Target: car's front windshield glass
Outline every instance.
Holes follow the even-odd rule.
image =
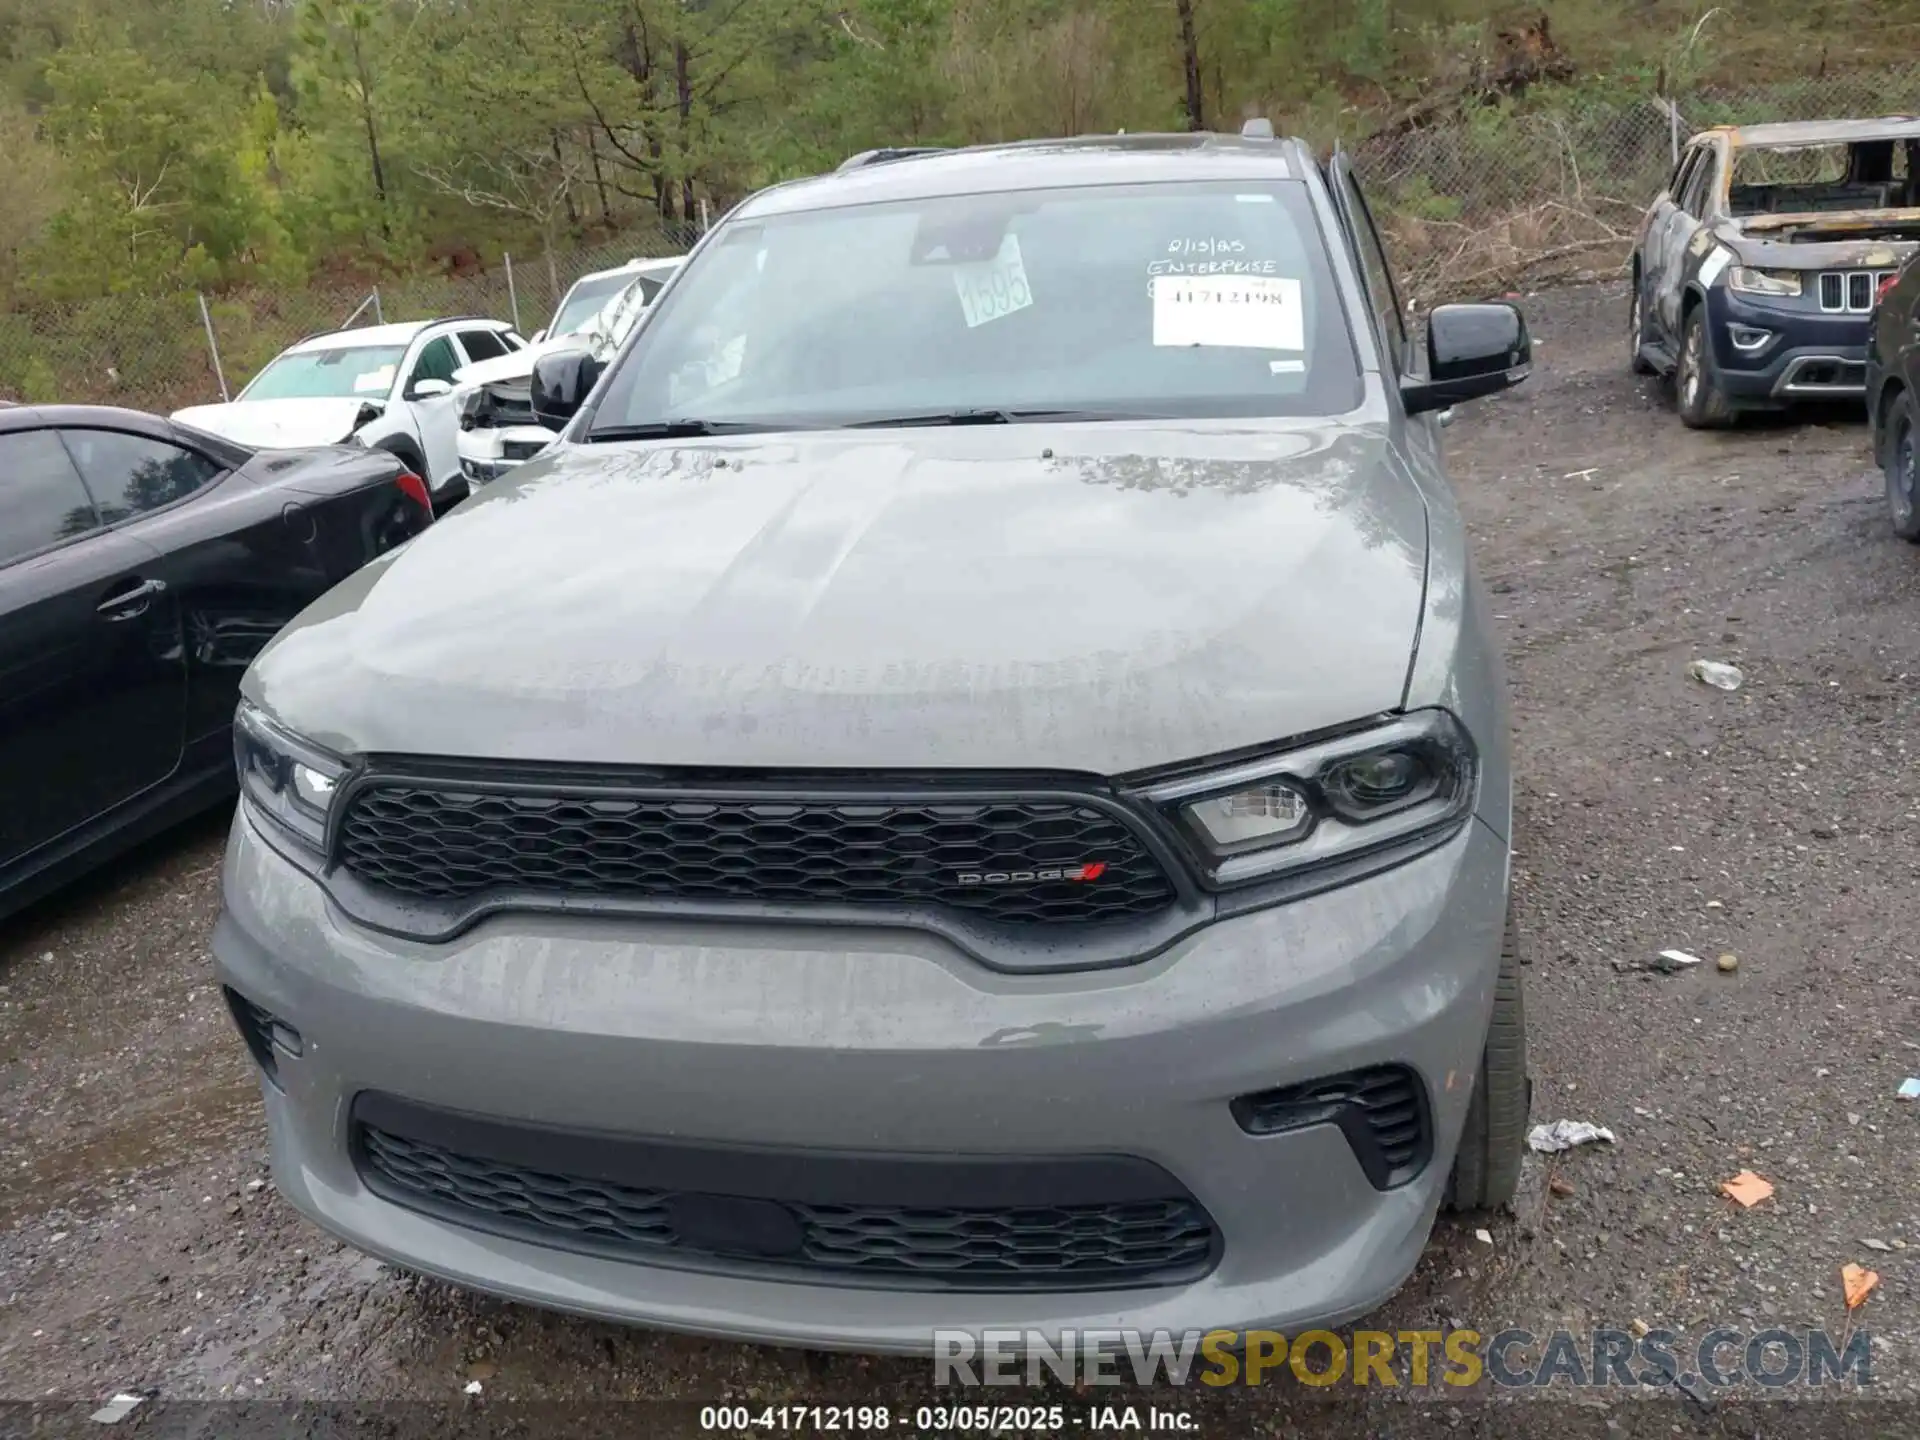
[[[555,337],[576,333],[614,297],[622,293],[632,281],[631,273],[622,273],[597,279],[580,281],[565,297],[548,329],[548,336]]]
[[[636,279],[584,323],[579,333],[592,335],[615,346],[623,340],[658,289],[657,283],[650,288],[648,281]]]
[[[609,380],[587,438],[672,422],[839,425],[965,412],[1054,411],[1101,417],[1311,415],[1341,413],[1359,401],[1358,369],[1347,321],[1306,188],[1298,181],[1097,186],[910,200],[740,220],[727,226],[668,292]]]
[[[398,367],[405,354],[405,346],[366,346],[334,348],[287,353],[272,362],[246,389],[242,398],[250,401],[307,398],[355,398],[384,399],[391,390]]]
[[[1728,196],[1728,214],[1740,219],[1763,215],[1897,208],[1916,203],[1908,165],[1908,145],[1888,140],[1874,142],[1799,144],[1787,146],[1741,145],[1732,150],[1733,171]]]

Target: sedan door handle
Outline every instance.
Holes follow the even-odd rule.
[[[167,587],[164,581],[156,578],[129,582],[127,588],[113,590],[97,605],[97,613],[110,622],[136,618],[148,609],[153,598],[164,592]]]

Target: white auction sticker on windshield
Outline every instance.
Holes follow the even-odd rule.
[[[953,279],[968,328],[974,328],[1031,306],[1033,300],[1016,235],[1009,233],[1004,237],[995,257],[990,260],[953,266]]]
[[[360,374],[355,379],[353,388],[355,393],[386,392],[391,386],[396,367],[389,363],[373,371]]]
[[[1231,347],[1303,352],[1305,348],[1301,285],[1297,278],[1253,275],[1159,276],[1152,280],[1153,345],[1163,347]]]

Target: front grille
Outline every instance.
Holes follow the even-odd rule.
[[[525,440],[503,439],[501,443],[502,459],[509,461],[525,461],[533,458],[546,450],[551,442],[550,439],[536,440]]]
[[[341,826],[340,854],[346,868],[363,883],[404,897],[456,902],[498,892],[862,908],[942,907],[1011,925],[1065,925],[1141,917],[1168,908],[1176,898],[1167,876],[1126,823],[1093,804],[1058,801],[945,799],[925,802],[782,801],[673,795],[569,794],[550,789],[472,790],[381,780],[364,784],[350,796]]]
[[[1864,314],[1872,311],[1876,306],[1880,284],[1893,271],[1871,271],[1822,272],[1819,277],[1819,304],[1823,312]]]
[[[538,424],[531,400],[530,385],[510,385],[495,383],[486,386],[486,410],[494,426],[501,427]]]
[[[558,1248],[684,1268],[769,1270],[816,1282],[959,1290],[1068,1289],[1180,1283],[1199,1277],[1214,1260],[1217,1236],[1211,1220],[1194,1199],[1180,1194],[1112,1202],[994,1206],[833,1204],[697,1193],[564,1175],[469,1155],[362,1123],[356,1127],[358,1163],[367,1185],[386,1198],[448,1220]]]
[[[1255,1135],[1277,1134],[1318,1124],[1336,1124],[1343,1130],[1370,1182],[1383,1190],[1413,1177],[1424,1165],[1432,1144],[1424,1086],[1415,1072],[1401,1066],[1380,1066],[1246,1096],[1233,1101],[1232,1110],[1242,1128]]]
[[[1865,367],[1864,362],[1817,358],[1805,358],[1792,366],[1781,382],[1781,392],[1788,394],[1811,394],[1863,390],[1865,385]]]

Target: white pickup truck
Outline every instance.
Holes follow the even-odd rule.
[[[459,419],[457,446],[460,468],[470,492],[539,454],[556,436],[540,424],[531,409],[530,386],[534,363],[541,355],[559,350],[585,348],[606,359],[618,350],[642,314],[683,262],[684,257],[636,260],[624,266],[583,276],[560,302],[552,323],[537,334],[532,344],[495,359],[467,365],[456,374],[454,400]]]

